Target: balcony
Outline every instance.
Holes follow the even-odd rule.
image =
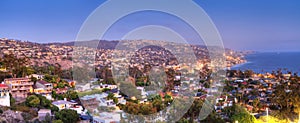
[[[35,84],[32,82],[26,82],[22,83],[13,83],[10,85],[15,86],[20,86],[31,85]]]
[[[28,87],[23,87],[19,88],[19,90],[30,90],[32,88]]]
[[[30,90],[32,88],[28,87],[22,87],[18,88],[14,88],[10,89],[13,91],[24,90]]]

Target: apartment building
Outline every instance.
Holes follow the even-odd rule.
[[[28,94],[28,93],[32,93],[33,92],[33,88],[34,82],[33,82],[28,78],[7,78],[9,79],[5,79],[4,82],[6,84],[11,88],[11,93],[13,97],[17,99],[20,98],[26,98]]]
[[[48,99],[51,100],[52,98],[52,93],[53,87],[52,83],[47,82],[43,80],[38,80],[40,81],[37,81],[34,87],[34,93],[39,94],[44,96]]]

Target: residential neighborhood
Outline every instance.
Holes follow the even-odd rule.
[[[59,52],[61,50],[72,51],[72,46],[67,46],[55,44],[49,45],[32,44],[29,42],[23,42],[4,39],[0,41],[10,44],[14,47],[11,51],[19,48],[23,49],[25,44],[40,47],[45,47],[52,52],[48,52],[40,57],[34,58],[26,56],[27,50],[15,50],[26,54],[12,54],[12,52],[4,53],[1,60],[1,75],[2,81],[0,85],[0,108],[2,112],[0,121],[13,122],[48,122],[52,121],[69,123],[78,122],[106,123],[117,122],[136,122],[142,119],[136,119],[136,115],[147,115],[156,114],[152,118],[144,117],[144,122],[166,122],[167,116],[160,112],[170,106],[177,105],[178,101],[189,96],[192,100],[190,108],[178,118],[178,122],[199,122],[203,121],[208,122],[231,122],[247,120],[256,121],[265,121],[265,117],[271,115],[275,116],[282,110],[290,110],[295,107],[292,102],[298,100],[286,100],[292,103],[283,107],[279,107],[285,105],[277,101],[281,94],[289,94],[295,96],[300,78],[295,74],[291,72],[282,70],[275,71],[271,73],[256,73],[250,70],[243,71],[226,69],[226,75],[221,76],[222,80],[219,81],[213,80],[210,69],[214,67],[207,64],[209,61],[203,55],[207,52],[203,49],[194,47],[194,49],[203,51],[198,55],[205,59],[198,60],[195,68],[189,69],[188,64],[178,64],[173,55],[166,50],[151,46],[138,50],[135,56],[130,60],[129,77],[118,80],[113,77],[111,66],[111,62],[115,62],[119,63],[114,67],[122,67],[122,60],[110,61],[112,56],[102,54],[99,58],[107,62],[103,62],[95,61],[96,72],[96,76],[90,76],[83,66],[74,66],[70,68],[65,68],[61,62],[49,62],[52,58],[47,56],[56,56],[56,50],[68,60],[68,55],[73,54],[68,52]],[[228,49],[226,58],[228,61],[227,67],[245,62],[243,55],[229,50]],[[205,119],[200,121],[196,116],[199,115],[201,107],[207,99],[212,99],[212,113]],[[80,80],[76,80],[73,73],[77,70],[82,70],[78,76],[86,77],[86,79]],[[48,60],[48,62],[39,65],[32,61],[41,59]],[[100,49],[101,52],[106,51],[113,53],[113,50]],[[164,71],[159,71],[158,67],[165,67]],[[294,115],[290,115],[290,119],[297,120]],[[192,76],[195,71],[199,71],[196,76]],[[6,115],[13,114],[14,119]],[[239,117],[248,117],[248,119],[239,119]],[[123,52],[117,51],[117,53],[128,55]],[[155,76],[155,80],[150,78]],[[66,114],[71,115],[66,118]],[[241,112],[235,112],[236,109]],[[61,61],[57,59],[53,61]]]

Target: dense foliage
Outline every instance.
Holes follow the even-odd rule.
[[[61,111],[55,113],[55,118],[58,120],[60,120],[64,123],[74,123],[78,121],[79,119],[79,117],[76,111],[75,110],[67,109],[64,109],[60,110]],[[57,121],[55,122],[60,122],[58,121]]]

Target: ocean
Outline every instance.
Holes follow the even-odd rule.
[[[231,67],[232,70],[245,70],[249,69],[252,70],[257,73],[262,73],[275,71],[279,69],[282,69],[284,73],[285,72],[288,70],[289,71],[296,72],[300,73],[300,52],[262,52],[258,53],[255,53],[246,55],[245,57],[247,61],[246,63],[241,64]]]

